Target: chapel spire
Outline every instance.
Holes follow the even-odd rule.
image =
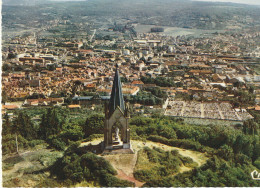
[[[120,78],[118,69],[118,65],[116,63],[116,70],[114,78],[113,85],[110,98],[109,105],[109,115],[110,117],[118,106],[124,113],[125,108],[123,95],[122,91],[122,87]]]

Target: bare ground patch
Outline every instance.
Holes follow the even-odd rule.
[[[121,179],[130,181],[135,183],[135,185],[139,187],[145,184],[139,181],[134,178],[133,174],[137,159],[137,155],[136,153],[134,154],[124,154],[110,155],[106,155],[102,157],[104,158],[110,162],[112,166],[116,169],[118,173],[117,177]]]
[[[22,152],[18,155],[19,154],[13,155],[15,154],[8,156],[9,155],[4,156],[3,165],[2,178],[3,176],[3,186],[8,187],[31,187],[35,186],[42,181],[45,181],[46,178],[48,178],[49,174],[48,172],[44,172],[38,173],[40,170],[44,169],[55,162],[57,158],[61,156],[61,152],[53,151],[52,151],[48,149],[38,149],[40,150],[36,150],[30,151],[30,150]]]

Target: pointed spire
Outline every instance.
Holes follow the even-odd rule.
[[[109,117],[111,116],[117,107],[117,106],[124,112],[125,107],[124,104],[124,100],[122,92],[122,87],[120,78],[118,69],[118,65],[116,63],[116,70],[114,78],[113,85],[110,98],[109,105]]]

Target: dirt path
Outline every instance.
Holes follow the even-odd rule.
[[[112,155],[108,155],[102,156],[107,160],[108,160],[112,166],[116,169],[118,173],[117,177],[120,179],[127,180],[135,183],[135,186],[140,187],[145,183],[143,183],[135,179],[133,174],[137,159],[137,153],[134,154],[122,154]]]
[[[141,186],[145,183],[143,182],[141,182],[137,180],[132,176],[134,175],[126,175],[122,170],[118,170],[118,175],[115,177],[118,177],[120,179],[127,180],[131,182],[135,183],[135,187],[143,187]]]

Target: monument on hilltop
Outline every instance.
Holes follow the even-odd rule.
[[[118,69],[118,65],[116,65],[116,69],[114,78],[113,85],[110,98],[109,103],[105,103],[105,110],[104,133],[104,140],[103,144],[104,148],[104,152],[113,150],[117,150],[122,149],[122,152],[127,153],[133,153],[132,149],[131,151],[130,137],[129,120],[130,119],[129,102],[125,103],[123,96],[121,82]]]

